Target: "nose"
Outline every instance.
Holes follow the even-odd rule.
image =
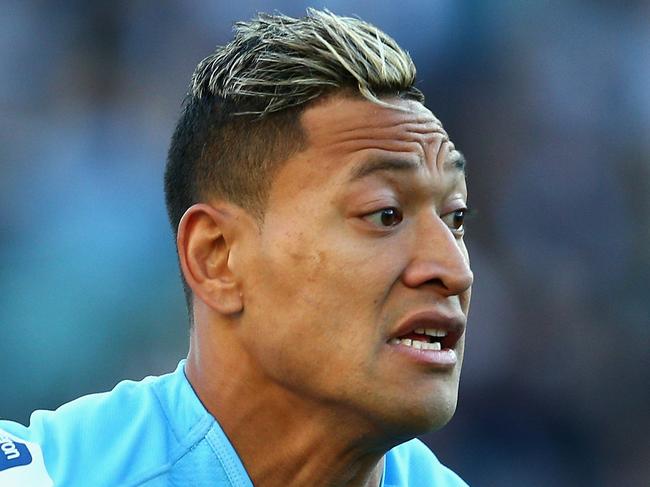
[[[416,237],[413,242],[412,257],[403,273],[402,280],[406,286],[416,288],[426,285],[433,286],[439,294],[445,297],[459,295],[469,290],[473,282],[473,274],[470,267],[468,255],[462,239],[458,239],[440,218],[434,218],[419,226]]]

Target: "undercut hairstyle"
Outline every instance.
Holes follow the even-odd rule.
[[[317,100],[336,94],[361,97],[380,105],[401,109],[381,99],[395,97],[425,102],[422,93],[414,86],[416,71],[412,58],[393,39],[375,27],[358,19],[338,16],[328,11],[308,9],[305,17],[298,19],[282,15],[259,14],[253,21],[236,23],[234,39],[200,62],[193,75],[180,117],[171,140],[164,179],[167,211],[174,234],[185,211],[194,204],[212,199],[220,199],[239,205],[262,222],[267,198],[275,170],[292,155],[306,148],[307,138],[301,124],[301,113]],[[192,320],[192,291],[182,277],[191,324]]]

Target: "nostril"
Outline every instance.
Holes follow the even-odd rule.
[[[438,278],[431,278],[433,279],[429,279],[425,284],[427,284],[438,287],[446,287],[442,279]]]

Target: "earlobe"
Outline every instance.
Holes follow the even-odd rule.
[[[203,203],[192,206],[186,211],[179,224],[177,240],[178,251],[182,272],[196,299],[199,299],[212,309],[224,315],[231,315],[243,310],[243,302],[238,277],[231,268],[229,261],[235,232],[233,227],[236,223],[236,219],[227,206],[215,207]]]

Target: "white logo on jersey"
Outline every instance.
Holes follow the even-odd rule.
[[[44,461],[41,447],[36,443],[24,440],[4,430],[0,429],[0,450],[2,453],[0,456],[0,486],[5,487],[52,487],[53,483],[47,471]]]
[[[7,460],[12,460],[21,456],[13,441],[5,436],[0,435],[0,449],[4,454]]]

